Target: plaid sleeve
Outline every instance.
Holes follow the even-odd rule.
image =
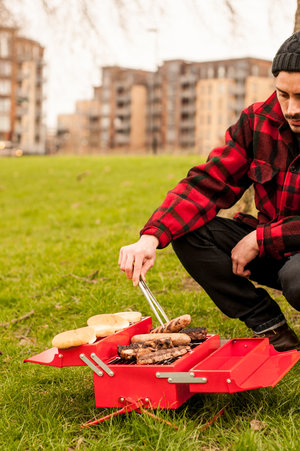
[[[291,216],[280,219],[281,220],[258,225],[257,230],[257,240],[260,251],[259,256],[264,256],[268,254],[277,259],[280,259],[286,255],[300,250],[300,216]]]
[[[206,163],[193,167],[185,178],[173,189],[169,192],[161,205],[153,214],[140,233],[155,235],[160,241],[159,247],[162,248],[168,245],[170,241],[198,228],[214,218],[219,210],[231,207],[242,195],[245,190],[251,184],[246,174],[249,168],[249,164],[247,150],[252,148],[253,134],[248,111],[244,110],[237,123],[227,130],[225,138],[226,144],[213,150],[209,156]]]

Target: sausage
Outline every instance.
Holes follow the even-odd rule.
[[[180,316],[168,322],[162,326],[160,326],[152,330],[150,333],[174,333],[179,331],[189,325],[191,321],[191,316],[187,314]]]
[[[183,333],[158,333],[154,334],[150,333],[151,334],[144,334],[136,335],[131,338],[131,343],[143,342],[145,343],[152,342],[158,339],[164,339],[162,338],[170,339],[173,345],[176,346],[182,346],[187,345],[190,343],[191,339],[189,336]]]

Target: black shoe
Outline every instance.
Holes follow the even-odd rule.
[[[293,330],[286,324],[284,325],[272,330],[267,331],[261,334],[254,334],[254,338],[268,338],[270,344],[274,346],[275,350],[282,352],[290,350],[298,349],[300,347],[300,343],[298,338]]]

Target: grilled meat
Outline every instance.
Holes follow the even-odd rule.
[[[191,338],[192,341],[196,341],[205,340],[207,335],[207,329],[204,327],[195,327],[193,328],[187,328],[183,329],[178,333],[183,333],[187,335]]]
[[[160,326],[152,330],[150,333],[175,333],[183,329],[190,324],[191,320],[191,316],[187,314],[186,314],[172,320],[168,322],[162,326]]]
[[[172,343],[174,346],[187,345],[190,343],[191,339],[187,335],[179,333],[159,333],[155,334],[149,333],[151,334],[144,334],[136,335],[131,338],[131,342],[133,343],[142,342],[147,343],[152,341],[152,342],[158,339],[170,339]]]
[[[173,358],[181,356],[187,353],[191,349],[190,346],[180,346],[169,349],[163,349],[155,352],[151,352],[147,354],[140,354],[138,350],[137,357],[137,364],[142,364],[140,365],[148,364],[152,364],[156,363]]]
[[[133,343],[127,346],[118,345],[117,350],[120,357],[126,360],[132,360],[136,358],[138,351],[140,354],[144,353],[148,353],[158,351],[158,350],[172,348],[174,343],[168,338],[161,338],[159,339],[142,342]]]

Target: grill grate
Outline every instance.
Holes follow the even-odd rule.
[[[109,365],[136,365],[136,362],[133,360],[127,360],[117,356],[107,363]],[[160,362],[156,362],[153,364],[158,365],[170,365],[179,359],[184,356],[178,356]],[[189,346],[193,349],[199,345],[201,345],[207,339],[203,339],[203,340],[196,341],[192,341]],[[150,365],[152,364],[147,364]]]

